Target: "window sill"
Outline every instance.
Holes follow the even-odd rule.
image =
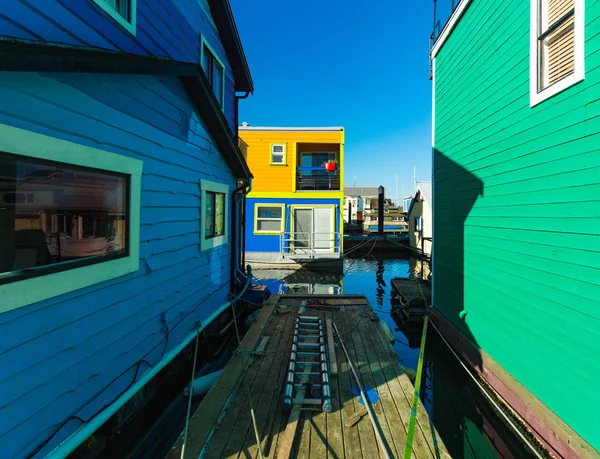
[[[537,92],[533,87],[530,96],[530,107],[533,107],[558,94],[568,89],[584,80],[584,75],[582,74],[575,73],[561,80],[540,92]]]
[[[0,313],[15,309],[58,296],[135,272],[139,269],[139,258],[131,256],[126,257],[51,274],[36,277],[0,286]]]
[[[270,162],[270,166],[277,166],[281,167],[282,166],[286,166],[287,168],[287,164],[271,163]]]

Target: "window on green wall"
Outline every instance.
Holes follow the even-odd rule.
[[[211,88],[221,108],[224,106],[224,67],[220,60],[215,55],[207,44],[203,42],[202,49],[202,67]]]
[[[584,78],[584,45],[583,30],[584,0],[531,0],[532,16],[531,45],[531,104],[534,105],[580,81]]]

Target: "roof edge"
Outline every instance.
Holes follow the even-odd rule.
[[[235,82],[235,90],[241,92],[254,92],[254,85],[250,71],[230,4],[228,0],[207,0],[221,39],[234,74]]]
[[[341,126],[319,127],[286,127],[264,126],[242,126],[244,125],[238,127],[239,131],[279,131],[283,132],[304,131],[310,131],[317,132],[326,131],[333,132],[342,131],[345,129]]]
[[[472,3],[472,0],[461,0],[457,7],[455,9],[436,40],[433,45],[430,56],[433,60],[434,59],[458,23],[461,19],[468,6]]]

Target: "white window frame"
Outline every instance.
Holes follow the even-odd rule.
[[[254,223],[254,233],[261,235],[278,235],[284,232],[285,216],[285,204],[258,203],[255,204]],[[271,218],[259,217],[259,207],[276,207],[281,208],[282,214],[282,218]],[[258,230],[258,221],[280,221],[280,231]]]
[[[130,3],[131,14],[131,18],[130,22],[128,21],[122,16],[111,6],[104,0],[93,0],[98,6],[130,33],[134,36],[136,36],[136,26],[137,4],[137,0],[128,0]]]
[[[286,159],[287,153],[286,143],[272,143],[270,149],[270,164],[273,165],[279,166],[284,165],[288,164],[287,163]],[[281,156],[282,154],[282,161],[281,163],[273,161],[274,152],[274,148],[277,146],[281,146],[283,151],[282,150]],[[279,153],[276,154],[279,155]]]
[[[225,184],[203,179],[200,180],[201,202],[200,235],[200,250],[204,251],[227,244],[228,240],[229,230],[229,186]],[[207,238],[205,225],[206,211],[205,202],[206,204],[206,192],[221,193],[225,195],[224,224],[224,235]]]
[[[143,162],[133,158],[98,149],[2,124],[0,124],[0,150],[27,157],[60,162],[77,166],[89,167],[126,174],[130,176],[129,201],[129,256],[13,282],[0,285],[0,313],[52,298],[138,271],[139,267],[141,184]]]
[[[401,222],[402,220],[400,216],[392,216],[392,222]]]
[[[205,38],[201,35],[200,52],[200,66],[205,73],[205,69],[202,67],[204,60],[204,51],[206,47],[212,56],[223,69],[223,75],[220,94],[219,95],[215,94],[217,100],[222,111],[224,111],[225,103],[225,87],[226,71],[226,67],[215,51]],[[212,82],[211,84],[211,92],[212,90]]]
[[[575,61],[574,73],[550,86],[538,92],[539,63],[538,48],[538,38],[541,33],[538,29],[539,17],[540,13],[539,8],[540,2],[547,2],[547,0],[531,0],[530,45],[530,106],[532,107],[561,92],[577,83],[584,80],[585,74],[585,0],[574,0],[575,9],[574,18],[574,33],[575,41],[574,45]]]

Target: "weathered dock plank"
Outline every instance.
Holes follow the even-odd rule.
[[[362,383],[377,391],[379,399],[373,408],[387,450],[392,457],[403,457],[406,435],[414,388],[402,370],[397,358],[379,323],[370,319],[371,308],[363,297],[299,297],[286,295],[274,298],[264,309],[242,344],[248,357],[260,342],[263,347],[261,355],[254,355],[246,373],[246,382],[241,384],[242,366],[236,365],[237,371],[227,371],[237,381],[233,384],[227,380],[229,393],[212,389],[193,417],[189,437],[195,439],[194,447],[186,457],[196,457],[203,447],[198,440],[202,436],[208,439],[212,432],[212,441],[206,444],[205,455],[206,459],[221,458],[254,459],[258,457],[258,449],[250,412],[250,398],[253,405],[263,453],[266,458],[302,458],[369,459],[384,455],[377,440],[373,426],[368,416],[351,420],[366,409],[350,389],[356,385],[344,352],[330,352],[332,362],[337,363],[337,375],[330,374],[330,386],[334,410],[330,413],[294,407],[289,415],[282,411],[283,390],[293,335],[293,328],[301,306],[305,307],[305,314],[318,317],[337,326]],[[449,458],[445,447],[430,424],[426,411],[421,406],[418,412],[413,454],[415,458]],[[219,423],[213,422],[208,426],[205,420],[215,419],[214,415],[201,410],[207,406],[220,415],[228,399],[228,405]],[[290,308],[286,314],[275,313],[275,301]],[[340,344],[337,337],[327,342],[331,349]],[[208,398],[213,396],[220,397],[215,401]],[[338,305],[330,304],[334,298]],[[230,362],[224,372],[234,364]]]
[[[249,354],[255,347],[265,328],[278,301],[277,297],[273,296],[264,306],[259,316],[244,338],[239,348],[240,352],[232,357],[219,378],[207,394],[203,401],[190,420],[187,440],[185,448],[185,458],[197,458],[200,454],[219,418],[228,400],[232,394],[244,367],[248,364]],[[181,440],[177,449],[181,450]]]

